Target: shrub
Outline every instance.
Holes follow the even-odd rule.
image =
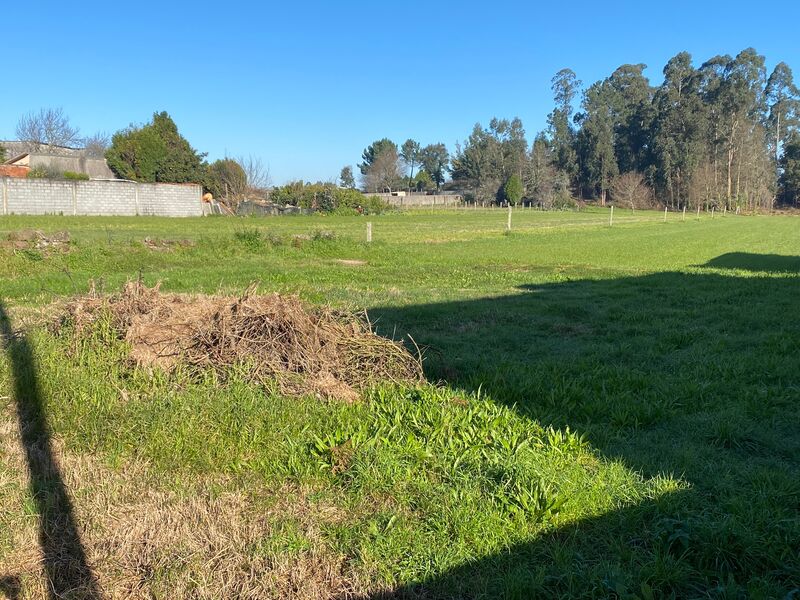
[[[62,172],[55,169],[42,166],[37,166],[29,171],[26,178],[35,179],[47,179],[60,180],[83,181],[90,179],[88,174],[69,171]]]
[[[503,195],[505,201],[513,205],[517,205],[523,197],[523,187],[521,181],[517,175],[512,175],[506,182],[503,188]]]
[[[391,205],[385,202],[379,196],[370,196],[366,197],[362,196],[362,204],[361,204],[364,214],[380,214],[388,211],[392,209]]]
[[[567,192],[556,193],[553,199],[552,208],[556,210],[572,210],[578,207],[577,201]]]
[[[46,168],[39,166],[41,167],[36,167],[31,169],[27,174],[27,178],[32,179],[44,179],[51,178],[51,175]]]
[[[345,188],[339,188],[329,183],[317,183],[309,184],[299,180],[274,189],[270,194],[270,200],[274,203],[280,205],[289,205],[318,210],[324,212],[334,212],[338,214],[353,214],[360,207],[365,214],[378,214],[386,210],[390,207],[376,196],[366,197],[357,190]]]

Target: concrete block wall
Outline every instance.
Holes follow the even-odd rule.
[[[30,179],[24,179],[4,178],[3,183],[3,198],[4,214],[27,214],[31,215],[60,214],[73,215],[73,186],[71,182],[53,181]]]
[[[385,193],[365,193],[365,197],[376,196],[391,206],[406,207],[439,207],[460,205],[463,204],[463,196],[455,194],[448,194],[432,195],[417,193],[408,194],[404,196],[397,196]]]
[[[80,181],[68,183],[75,186],[76,200],[75,214],[80,215],[115,216],[136,216],[136,183],[124,181]]]
[[[178,217],[199,216],[203,215],[202,198],[202,188],[198,185],[158,184],[138,184],[138,202],[140,215],[169,216]]]
[[[178,217],[203,216],[202,188],[198,185],[158,184],[142,184],[120,180],[60,181],[37,179],[2,178],[0,185],[1,214],[17,214],[40,215],[47,214],[124,216],[145,215]]]

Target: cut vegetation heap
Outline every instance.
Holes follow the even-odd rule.
[[[253,285],[241,296],[186,296],[160,293],[158,285],[150,289],[139,282],[128,282],[120,293],[102,296],[93,292],[70,303],[59,324],[72,326],[76,335],[82,336],[109,322],[115,335],[131,344],[130,357],[136,365],[170,371],[180,367],[215,369],[222,375],[232,367],[243,367],[252,380],[269,385],[276,383],[282,393],[293,395],[313,394],[323,398],[352,401],[358,398],[358,391],[380,381],[407,383],[423,380],[421,363],[399,343],[374,334],[366,318],[325,308],[306,308],[296,296],[256,295]]]

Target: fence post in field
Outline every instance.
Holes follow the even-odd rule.
[[[697,212],[697,218],[699,218],[700,212],[700,206],[698,203]]]
[[[510,203],[509,202],[508,208],[507,227],[507,231],[511,232],[512,224],[512,207]]]
[[[610,227],[613,226],[613,219],[614,207],[612,204],[610,211],[609,225]]]
[[[711,217],[713,218],[715,213],[715,207],[712,207],[711,213]]]
[[[668,210],[667,206],[665,206],[664,215],[664,221],[666,224],[667,220],[667,210]]]
[[[686,205],[684,205],[683,209],[682,220],[685,221],[686,209]]]
[[[373,242],[372,241],[372,224],[371,222],[367,222],[366,235],[366,241],[369,243]]]

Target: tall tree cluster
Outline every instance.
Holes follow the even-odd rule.
[[[603,205],[608,199],[629,205],[657,202],[674,208],[700,206],[754,209],[772,208],[776,201],[800,205],[800,96],[788,64],[780,63],[768,74],[763,57],[750,47],[735,56],[716,56],[696,67],[688,53],[682,51],[666,63],[662,84],[653,87],[644,74],[645,64],[624,64],[607,77],[584,88],[572,69],[561,69],[551,81],[555,107],[548,116],[547,129],[536,136],[529,147],[521,121],[493,119],[486,129],[477,123],[464,144],[458,144],[451,168],[453,180],[479,200],[505,200],[504,186],[514,174],[523,182],[524,198],[549,205],[570,196],[597,200]]]
[[[445,145],[441,143],[431,144],[423,147],[417,140],[407,139],[400,147],[390,139],[384,138],[371,143],[362,153],[362,162],[358,165],[362,178],[362,188],[368,192],[389,192],[402,189],[420,191],[440,189],[446,178],[450,163],[450,157]],[[352,172],[349,167],[344,167],[340,176],[341,187],[353,187]]]

